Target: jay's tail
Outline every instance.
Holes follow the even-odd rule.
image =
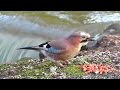
[[[33,46],[29,47],[26,47],[18,48],[18,51],[20,49],[33,50],[39,51],[41,49],[39,47],[35,46],[31,47]]]

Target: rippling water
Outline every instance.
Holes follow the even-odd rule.
[[[20,58],[27,57],[38,58],[38,56],[37,52],[32,51],[18,50],[16,49],[20,47],[27,46],[36,45],[46,41],[58,38],[63,37],[70,34],[71,33],[76,30],[80,30],[88,32],[92,34],[93,35],[103,31],[108,25],[114,22],[120,23],[120,12],[116,11],[113,12],[109,11],[105,12],[101,11],[88,11],[90,12],[84,11],[76,11],[78,12],[72,11],[48,11],[32,11],[21,12],[15,11],[17,12],[8,11],[10,12],[4,11],[4,12],[0,12],[0,63],[4,63],[19,60]]]

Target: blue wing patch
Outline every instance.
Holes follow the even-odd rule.
[[[51,47],[49,49],[48,47],[48,52],[53,53],[60,53],[62,51],[55,48]]]
[[[56,48],[51,47],[51,45],[49,43],[50,41],[43,43],[39,45],[39,47],[43,47],[47,49],[47,52],[52,53],[57,53],[55,54],[59,53],[63,52],[61,51],[64,51]]]

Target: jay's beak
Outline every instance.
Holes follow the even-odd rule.
[[[91,38],[88,38],[80,42],[86,42],[91,41],[95,41],[93,37],[89,37]]]
[[[94,38],[95,37],[91,37],[86,39],[89,41],[95,41]]]

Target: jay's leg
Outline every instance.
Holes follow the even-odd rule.
[[[63,68],[65,67],[60,61],[50,60],[57,66]]]
[[[60,62],[64,65],[70,65],[71,64],[70,60],[64,60],[66,61],[62,61]]]
[[[45,57],[40,51],[39,54],[39,60],[42,62]]]
[[[68,65],[70,65],[71,64],[70,60],[67,60],[64,62]]]
[[[65,68],[65,66],[70,64],[72,63],[68,60],[63,61],[59,60],[59,61],[52,60],[55,64],[57,66],[63,68]]]

